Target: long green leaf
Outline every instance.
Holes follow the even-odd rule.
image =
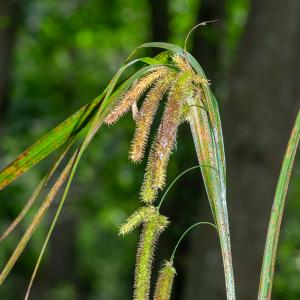
[[[59,203],[59,205],[56,212],[44,242],[39,255],[33,272],[28,286],[24,300],[28,300],[29,298],[30,292],[37,273],[43,257],[45,251],[57,221],[59,217],[66,199],[72,182],[72,177],[69,177],[63,194]],[[74,163],[71,170],[72,173],[72,169],[75,167]]]
[[[200,167],[202,165],[201,169],[206,189],[218,230],[220,241],[223,259],[227,292],[227,299],[231,300],[235,299],[235,293],[233,272],[232,263],[229,230],[229,226],[226,202],[226,192],[223,187],[220,169],[218,166],[218,154],[216,150],[214,139],[211,129],[209,119],[205,111],[198,107],[192,107],[192,115],[190,123]],[[210,164],[214,168],[208,168],[204,166]],[[218,172],[215,171],[216,168]]]
[[[287,147],[283,161],[277,185],[270,218],[266,242],[263,259],[258,297],[259,300],[271,299],[272,287],[275,267],[277,248],[279,237],[283,213],[285,205],[287,192],[295,157],[300,137],[300,112],[299,110]]]
[[[0,190],[1,190],[32,167],[45,158],[58,148],[80,132],[90,121],[103,98],[104,94],[102,94],[83,107],[60,124],[26,150],[15,160],[0,172]]]
[[[208,86],[203,85],[206,102],[206,110],[200,109],[201,103],[192,107],[192,118],[190,123],[196,150],[204,182],[212,210],[212,212],[218,228],[223,260],[227,295],[228,300],[235,300],[234,274],[233,273],[231,249],[229,226],[226,197],[226,169],[223,138],[219,112],[217,102]],[[180,47],[169,43],[152,42],[144,44],[135,49],[129,57],[130,58],[135,54],[137,50],[141,48],[154,47],[168,50],[184,57],[188,60],[197,73],[206,78],[203,70],[195,58],[189,53]],[[209,164],[212,168],[206,168]],[[216,173],[215,169],[219,170]]]
[[[13,181],[49,155],[65,143],[70,139],[73,138],[83,131],[91,122],[107,93],[107,88],[102,94],[97,97],[90,103],[84,106],[40,139],[25,151],[11,163],[0,172],[0,191]],[[135,62],[142,62],[151,65],[157,65],[159,64],[158,60],[148,57],[137,59]],[[106,99],[106,103],[111,96],[115,99],[120,92],[128,84],[125,84]],[[102,106],[103,109],[106,106]]]
[[[27,201],[25,205],[21,211],[11,224],[8,227],[1,236],[0,238],[0,242],[2,242],[16,227],[22,220],[26,215],[29,210],[41,193],[44,188],[46,187],[48,182],[51,178],[60,164],[63,159],[72,145],[74,140],[72,139],[67,145],[63,152],[62,153],[54,163],[47,173],[43,178],[32,194]]]
[[[46,198],[35,215],[31,223],[25,232],[21,239],[10,258],[4,268],[0,275],[0,284],[1,286],[13,267],[19,257],[29,241],[31,237],[40,223],[59,190],[69,175],[74,162],[77,155],[78,151],[76,150],[61,174],[51,189]]]

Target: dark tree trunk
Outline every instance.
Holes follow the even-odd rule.
[[[150,35],[151,33],[151,41],[160,42],[167,42],[169,35],[169,0],[149,0],[150,11],[151,15],[151,26],[152,24]],[[158,49],[153,49],[151,54],[156,54],[160,52]]]
[[[258,0],[251,3],[251,10],[245,32],[240,44],[229,81],[229,93],[225,111],[222,115],[224,122],[225,145],[227,157],[228,179],[228,195],[229,215],[231,227],[234,265],[237,290],[237,299],[250,300],[257,298],[258,283],[269,216],[280,167],[288,137],[300,103],[300,63],[299,59],[300,47],[300,1],[292,0],[284,2],[280,0],[270,0],[262,1]],[[221,272],[221,261],[219,253],[219,244],[216,239],[207,246],[207,238],[201,239],[201,232],[194,236],[191,246],[192,258],[189,264],[185,295],[183,299],[225,299],[225,290],[224,277]]]
[[[290,132],[300,103],[300,63],[299,59],[300,47],[300,1],[292,0],[284,2],[280,0],[254,1],[245,34],[241,42],[230,80],[230,92],[226,109],[226,116],[225,137],[227,152],[229,176],[228,176],[230,216],[231,221],[232,239],[238,299],[248,300],[256,298],[263,252],[269,216],[281,163]]]
[[[192,50],[193,56],[195,56],[203,67],[208,78],[215,84],[219,77],[222,73],[220,69],[222,65],[222,59],[221,55],[222,51],[222,41],[224,24],[225,6],[225,1],[221,0],[211,0],[207,1],[201,1],[201,4],[198,9],[197,20],[195,25],[203,22],[217,20],[213,23],[209,23],[204,27],[200,27],[196,29],[193,34],[195,36],[192,40]]]
[[[16,38],[17,29],[20,23],[21,15],[21,7],[19,1],[7,0],[0,0],[0,18],[1,22],[0,33],[0,116],[2,117],[5,113],[8,107],[10,94],[12,64],[13,50]]]

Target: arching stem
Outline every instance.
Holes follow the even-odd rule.
[[[188,233],[195,227],[201,225],[209,225],[216,229],[217,231],[217,229],[216,225],[210,222],[200,222],[196,223],[192,225],[182,234],[177,243],[175,247],[174,248],[174,249],[170,258],[170,262],[173,263],[174,258],[176,251],[182,240],[186,235]]]

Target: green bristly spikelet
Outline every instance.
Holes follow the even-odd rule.
[[[129,216],[125,223],[121,226],[119,231],[119,235],[123,235],[123,236],[131,232],[141,224],[141,223],[146,221],[150,216],[154,214],[156,210],[155,207],[151,206],[145,206],[147,207],[143,207],[134,212],[131,216]]]
[[[169,300],[171,296],[172,289],[174,278],[176,274],[176,271],[171,261],[166,261],[162,269],[160,270],[158,279],[155,287],[154,300]]]
[[[134,119],[136,120],[136,129],[129,153],[129,158],[135,163],[140,162],[143,158],[153,120],[160,102],[168,92],[168,96],[161,123],[151,147],[141,190],[141,198],[144,203],[151,205],[155,200],[159,189],[163,189],[166,181],[166,171],[170,156],[176,143],[177,130],[179,125],[184,121],[189,120],[191,101],[193,92],[198,98],[202,91],[202,87],[209,84],[207,80],[195,72],[188,62],[186,57],[178,55],[172,55],[171,60],[175,68],[165,67],[158,67],[134,82],[132,86],[121,96],[120,100],[110,114],[106,117],[105,122],[111,124],[115,122],[132,107]],[[143,94],[145,98],[139,111],[137,107],[136,102]]]
[[[162,189],[164,187],[166,174],[166,170],[168,162],[176,141],[177,129],[181,121],[182,108],[188,95],[191,93],[191,89],[190,80],[193,74],[192,72],[180,72],[176,82],[169,93],[167,103],[163,115],[162,121],[159,127],[157,135],[152,145],[146,170],[144,181],[141,192],[142,201],[146,203],[153,203],[158,189]],[[151,187],[153,190],[151,193]]]
[[[141,189],[140,196],[143,202],[147,204],[152,204],[155,199],[157,195],[158,191],[154,186],[152,178],[153,168],[154,155],[154,151],[153,146],[150,150],[149,156],[148,157],[148,161],[145,172],[144,177],[143,183]]]
[[[165,229],[169,222],[167,218],[159,214],[156,210],[143,225],[143,229],[141,235],[137,254],[135,274],[134,294],[133,299],[136,300],[145,300],[149,299],[150,288],[151,274],[152,265],[155,246],[158,238],[162,231]]]
[[[105,119],[106,124],[110,125],[118,121],[120,117],[122,117],[132,106],[153,83],[161,77],[165,75],[168,70],[168,67],[159,67],[151,71],[142,77],[135,82],[130,89],[123,94],[117,104]]]

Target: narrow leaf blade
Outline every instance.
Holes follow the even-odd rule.
[[[13,181],[49,155],[69,140],[76,136],[90,121],[94,115],[97,108],[101,102],[103,95],[96,98],[90,103],[86,105],[72,115],[40,139],[34,144],[26,150],[16,159],[0,172],[0,191]]]
[[[286,197],[294,161],[299,143],[300,135],[300,111],[299,111],[289,140],[283,161],[277,185],[273,204],[271,212],[265,248],[264,252],[263,261],[260,280],[260,284],[258,296],[258,300],[262,300],[271,299],[272,286],[274,274],[278,241],[280,232],[282,218],[285,205]]]

